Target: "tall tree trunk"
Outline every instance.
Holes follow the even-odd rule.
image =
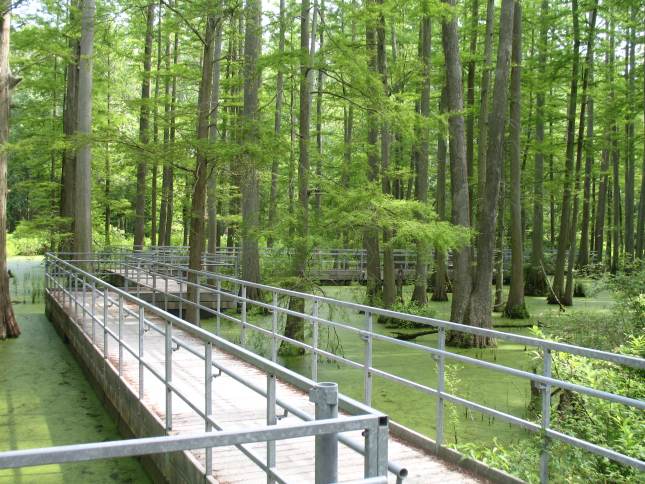
[[[564,293],[564,279],[566,267],[566,260],[570,239],[570,229],[572,190],[574,179],[575,118],[576,114],[578,84],[580,39],[578,11],[578,0],[572,0],[573,32],[574,39],[573,46],[573,53],[572,72],[567,115],[567,140],[565,158],[565,169],[563,194],[557,252],[554,270],[553,287],[553,292],[546,298],[550,304],[558,304]]]
[[[531,261],[527,273],[525,293],[531,296],[543,296],[547,288],[547,283],[543,268],[544,249],[543,251],[544,230],[544,142],[545,106],[545,92],[544,87],[540,86],[536,96],[536,109],[535,132],[536,149],[534,157],[533,210],[533,226],[531,242]],[[538,59],[538,69],[541,78],[545,78],[547,57],[549,24],[548,20],[549,12],[549,5],[548,0],[542,0],[540,15],[541,18],[539,50]]]
[[[11,7],[10,3],[6,0],[0,3],[0,8],[3,12],[2,19],[2,30],[0,34],[0,340],[17,337],[21,334],[15,317],[11,301],[9,275],[7,265],[6,237],[7,233],[7,196],[8,192],[7,179],[7,166],[8,154],[7,145],[9,138],[9,129],[11,97],[11,91],[20,80],[12,76],[9,64]]]
[[[522,48],[522,8],[520,2],[516,1],[514,6],[512,60],[511,83],[510,130],[511,196],[511,248],[512,252],[511,271],[511,282],[504,314],[510,318],[524,319],[529,317],[524,298],[523,242],[521,190],[521,151],[520,147],[521,129],[521,76]]]
[[[312,77],[312,53],[310,49],[310,0],[302,0],[301,5],[300,18],[301,22],[300,33],[300,77],[299,136],[298,189],[298,199],[297,208],[294,207],[295,221],[295,251],[293,259],[293,272],[297,282],[297,289],[306,289],[306,264],[309,252],[309,177],[310,161],[309,157],[310,135],[310,118]],[[304,341],[304,323],[301,318],[288,315],[285,326],[285,336],[299,341]],[[280,349],[281,354],[299,355],[304,354],[304,349],[291,346],[284,341]],[[289,308],[300,313],[304,312],[304,300],[300,298],[289,298]]]
[[[437,164],[436,201],[437,216],[439,220],[446,220],[446,161],[447,147],[446,142],[445,129],[441,126],[437,139]],[[448,299],[446,288],[447,268],[447,256],[446,251],[439,247],[435,247],[435,273],[433,291],[431,298],[434,301],[447,301]],[[441,98],[439,104],[439,110],[442,114],[446,112],[447,96],[447,87],[444,81]]]
[[[168,218],[169,200],[170,194],[169,190],[172,182],[172,166],[169,159],[168,153],[170,146],[170,124],[171,106],[170,96],[171,90],[171,80],[169,75],[170,69],[170,41],[167,36],[164,55],[165,72],[164,79],[164,113],[163,146],[164,144],[163,157],[164,161],[162,173],[162,178],[161,201],[159,213],[159,224],[158,245],[163,246],[170,245],[167,241],[167,232],[169,231]]]
[[[258,240],[259,222],[259,178],[254,154],[256,150],[253,146],[260,138],[258,103],[258,98],[261,79],[261,72],[258,66],[261,38],[261,0],[247,0],[245,9],[246,17],[244,53],[244,97],[242,117],[242,158],[242,166],[243,174],[241,182],[242,210],[242,279],[253,282],[260,282],[260,266]],[[247,288],[247,297],[253,299],[259,299],[259,290],[255,288]]]
[[[222,32],[223,30],[223,17],[220,16],[217,21],[217,25],[215,35],[212,88],[211,97],[211,115],[209,133],[210,143],[216,143],[218,136],[217,126],[219,111],[219,106],[221,59]],[[208,219],[207,234],[208,244],[207,249],[209,254],[216,254],[218,240],[217,219],[217,189],[218,175],[217,166],[212,166],[207,189],[207,211]]]
[[[466,153],[470,190],[470,208],[472,211],[473,205],[473,201],[472,197],[475,190],[472,188],[474,172],[474,139],[475,117],[474,107],[475,103],[475,88],[476,68],[477,46],[479,15],[479,0],[472,0],[470,26],[469,55],[470,58],[467,67],[467,75],[466,106],[467,111],[466,124]]]
[[[483,195],[480,199],[481,208],[477,222],[478,233],[477,242],[477,263],[468,320],[471,325],[488,328],[492,327],[492,300],[491,287],[498,201],[503,159],[503,144],[506,119],[508,95],[508,85],[512,40],[514,0],[503,0],[500,19],[500,28],[495,78],[493,90],[492,108],[489,114],[486,157],[486,179]],[[481,347],[495,344],[489,337],[472,337],[463,344]]]
[[[151,2],[147,5],[146,12],[146,33],[145,37],[143,66],[144,70],[141,92],[141,102],[139,124],[139,140],[141,147],[137,164],[137,175],[135,205],[134,246],[134,250],[142,250],[144,245],[145,230],[146,186],[148,148],[149,140],[150,108],[149,104],[150,96],[150,86],[152,55],[153,34],[155,11],[155,4]]]
[[[367,285],[366,292],[367,305],[380,305],[382,298],[382,286],[380,256],[379,239],[378,229],[374,227],[365,227],[363,234],[363,246],[366,252],[366,281]],[[373,111],[377,107],[372,105],[367,114],[367,139],[368,183],[375,184],[379,177],[379,156],[377,144],[378,138],[378,126],[376,117]],[[377,28],[374,20],[368,19],[366,27],[366,44],[368,63],[368,70],[373,73],[378,72],[377,47]],[[366,4],[373,5],[375,0],[371,0]]]
[[[458,20],[454,15],[442,22],[442,41],[444,53],[446,73],[446,91],[449,133],[452,208],[451,209],[451,220],[453,224],[466,228],[470,228],[469,192],[466,153],[466,146],[463,107],[462,71],[459,45]],[[451,307],[451,321],[460,323],[465,321],[472,287],[471,260],[471,252],[469,247],[463,247],[452,251],[453,261],[453,291]],[[449,341],[459,342],[460,336],[457,332],[449,334]],[[443,0],[452,7],[453,13],[457,0]]]
[[[204,251],[205,227],[204,219],[205,214],[206,191],[209,172],[209,161],[207,151],[199,144],[196,153],[196,163],[190,213],[189,242],[189,268],[197,271],[202,270],[202,255]],[[206,27],[204,40],[201,79],[198,97],[197,130],[197,140],[205,142],[209,136],[210,108],[214,57],[213,53],[215,32],[217,21],[215,14],[214,2],[210,0],[208,4]],[[196,304],[199,289],[193,285],[200,281],[196,274],[190,272],[188,278],[187,299]],[[186,312],[188,321],[194,324],[200,325],[200,312],[194,304],[188,304]]]
[[[60,215],[68,219],[69,232],[73,235],[74,231],[74,211],[75,203],[74,199],[75,187],[76,150],[72,145],[72,136],[76,133],[78,102],[78,73],[80,53],[80,40],[74,36],[70,36],[68,42],[68,48],[71,54],[70,60],[66,67],[66,87],[63,111],[63,133],[67,142],[62,152],[60,206]],[[77,11],[80,7],[80,0],[72,0],[69,6],[69,23],[74,24],[78,21]],[[72,250],[74,237],[64,236],[61,242],[61,250]]]
[[[77,131],[82,140],[78,149],[76,157],[77,163],[75,173],[75,220],[74,224],[75,236],[75,252],[82,254],[90,254],[92,250],[91,190],[92,186],[91,168],[92,154],[92,144],[90,138],[92,134],[92,76],[93,44],[95,13],[95,0],[83,0],[80,48],[79,78],[78,89],[78,108]]]
[[[316,224],[320,225],[321,220],[322,200],[322,171],[323,149],[322,119],[323,101],[324,70],[319,68],[317,71],[316,92],[316,165],[316,177],[315,198]],[[324,47],[324,31],[322,27],[324,20],[323,14],[324,8],[324,0],[320,0],[320,6],[314,10],[314,18],[319,17],[321,26],[318,30],[318,47],[321,52]],[[315,38],[315,27],[312,32],[312,42]]]
[[[271,181],[268,220],[269,235],[267,237],[267,246],[272,248],[275,236],[272,232],[275,228],[277,212],[279,157],[274,155],[272,162],[271,169]],[[274,120],[274,134],[276,139],[280,139],[281,135],[283,101],[284,97],[284,70],[281,63],[277,68],[275,109]],[[285,8],[285,0],[280,0],[279,15],[279,41],[278,51],[280,56],[284,55],[285,47],[285,33],[286,29]]]
[[[483,196],[486,177],[486,154],[488,141],[487,134],[489,119],[490,76],[493,66],[492,67],[495,4],[495,0],[488,0],[486,14],[486,27],[484,43],[484,64],[482,67],[482,75],[480,87],[480,107],[478,125],[477,161],[478,165],[477,202],[477,210],[478,218],[482,206],[481,199]]]
[[[569,306],[573,304],[573,298],[574,288],[573,273],[575,257],[577,228],[578,223],[579,201],[580,178],[583,152],[585,120],[587,101],[587,93],[590,69],[593,57],[593,47],[594,45],[597,4],[596,2],[590,16],[589,34],[587,44],[587,51],[583,76],[583,85],[576,156],[575,170],[574,193],[571,220],[569,226],[569,253],[567,265],[567,273],[565,290],[560,302],[564,305]]]
[[[153,120],[153,143],[156,149],[159,142],[159,111],[158,107],[159,103],[161,67],[162,59],[162,16],[163,12],[162,7],[163,5],[162,0],[159,0],[158,4],[157,41],[157,53],[155,76],[154,107]],[[151,185],[151,246],[158,246],[158,227],[157,222],[158,200],[158,171],[159,167],[156,155],[153,163],[153,167]]]
[[[585,168],[583,190],[583,202],[580,247],[577,262],[578,267],[583,267],[589,264],[590,260],[589,255],[590,233],[589,228],[591,221],[591,182],[594,159],[593,144],[593,138],[594,134],[593,127],[593,111],[594,105],[592,96],[588,96],[587,101],[587,131],[585,149],[586,153],[585,160]],[[590,77],[589,82],[592,82],[593,68],[593,56],[588,67]]]
[[[611,240],[611,252],[608,248],[608,254],[610,261],[609,266],[611,273],[617,273],[619,265],[620,245],[620,190],[619,167],[618,131],[615,119],[611,118],[611,161],[613,170],[612,177],[612,200],[613,204],[612,211],[612,218],[610,238]],[[616,109],[614,82],[615,56],[615,25],[612,17],[609,21],[609,70],[608,83],[610,87],[609,98],[610,107],[612,111]]]
[[[627,109],[625,126],[626,144],[624,181],[625,199],[625,215],[624,219],[625,239],[625,258],[627,262],[633,260],[634,252],[634,199],[635,165],[634,121],[635,113],[634,109],[635,67],[635,29],[633,23],[629,28],[629,37],[625,48],[626,62],[625,75],[627,87]],[[633,6],[631,9],[632,19],[637,18],[636,10]]]
[[[607,201],[609,177],[609,148],[603,148],[602,153],[602,158],[600,172],[600,185],[598,190],[597,203],[597,207],[595,211],[594,238],[594,262],[599,263],[603,261],[603,246],[605,219],[607,208]],[[606,139],[609,140],[609,136],[605,136]]]
[[[429,133],[427,122],[430,115],[430,74],[431,52],[431,22],[428,1],[424,1],[420,30],[421,30],[419,54],[423,70],[422,85],[419,106],[421,121],[419,147],[419,156],[417,162],[417,184],[416,199],[423,204],[428,204],[428,168],[429,146]],[[429,247],[427,242],[423,240],[417,240],[416,247],[415,282],[412,299],[416,304],[423,305],[427,303],[427,283],[428,277],[427,272]],[[445,171],[443,179],[445,184]],[[443,163],[445,164],[445,157]]]
[[[111,243],[110,241],[111,223],[111,202],[110,198],[111,182],[111,164],[110,141],[105,141],[105,159],[104,167],[105,171],[104,194],[105,203],[104,220],[104,246],[109,247]],[[110,54],[112,46],[109,42],[110,31],[106,31],[106,43],[108,47],[106,54],[106,62],[107,66],[106,77],[106,120],[108,137],[112,134],[111,125],[111,110],[112,104],[111,100],[112,92],[112,69],[113,67]]]
[[[643,155],[641,174],[640,201],[639,203],[636,242],[636,256],[639,258],[645,258],[645,135],[643,138]],[[643,127],[645,133],[645,95],[643,98],[643,121],[644,119]],[[643,92],[645,92],[645,74],[643,77]]]

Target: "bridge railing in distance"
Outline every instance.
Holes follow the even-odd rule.
[[[177,397],[203,420],[206,434],[123,441],[0,453],[0,468],[176,451],[186,449],[205,448],[205,474],[212,474],[212,447],[234,445],[274,482],[288,482],[281,471],[276,468],[276,441],[316,434],[316,483],[336,482],[337,478],[337,453],[332,450],[340,442],[364,456],[364,476],[367,482],[384,482],[389,469],[401,481],[407,474],[406,469],[387,460],[388,419],[386,415],[356,401],[361,414],[352,417],[321,414],[320,420],[276,396],[276,378],[290,373],[309,389],[310,399],[317,407],[328,407],[331,400],[338,399],[337,385],[333,383],[319,383],[291,372],[275,362],[276,347],[272,360],[257,355],[181,319],[155,305],[138,298],[135,293],[140,291],[140,283],[134,293],[114,286],[104,280],[116,270],[130,267],[140,275],[145,274],[140,268],[154,263],[151,259],[121,252],[94,254],[92,258],[75,259],[66,253],[66,260],[48,253],[45,260],[45,290],[63,306],[72,320],[92,343],[100,356],[113,365],[121,377],[126,365],[138,367],[138,375],[130,385],[139,400],[143,399],[148,378],[159,380],[165,389],[164,420],[167,434],[173,429],[173,396]],[[266,399],[266,427],[226,432],[213,413],[212,384],[217,372],[225,374]],[[204,387],[201,402],[195,401],[194,394],[189,395],[173,381],[173,353],[180,348],[203,362]],[[266,387],[262,387],[212,358],[214,347],[240,356],[266,374]],[[145,351],[147,332],[163,337],[163,362],[152,361]],[[278,420],[278,408],[299,418],[303,424],[274,427]],[[266,458],[260,456],[245,444],[260,441],[268,442]],[[364,442],[360,443],[341,434],[352,430],[364,430]],[[117,356],[110,359],[110,348],[118,348]],[[149,281],[157,276],[147,273]],[[190,336],[185,338],[177,329]],[[139,266],[130,263],[134,259]]]
[[[553,377],[552,366],[554,353],[574,355],[636,369],[645,369],[645,360],[641,358],[572,345],[564,343],[472,326],[368,306],[356,303],[249,282],[209,271],[195,271],[181,265],[170,264],[136,254],[122,254],[119,260],[120,270],[141,278],[174,281],[185,289],[190,286],[199,286],[196,300],[188,300],[185,290],[172,294],[160,290],[157,297],[177,301],[184,307],[199,307],[201,313],[209,314],[216,319],[215,334],[221,334],[223,320],[239,325],[239,341],[243,347],[247,343],[249,330],[266,337],[271,345],[272,356],[279,345],[289,345],[309,354],[311,377],[315,382],[318,378],[318,362],[322,359],[363,372],[363,403],[371,407],[374,376],[402,386],[436,398],[435,426],[435,439],[437,448],[443,447],[446,421],[443,407],[448,402],[541,435],[544,441],[539,470],[542,481],[548,481],[549,465],[549,442],[556,440],[645,472],[645,462],[637,458],[557,430],[551,423],[552,390],[560,389],[645,411],[645,401]],[[446,389],[446,363],[452,361],[532,382],[539,391],[541,400],[539,421],[532,421],[452,393]],[[461,354],[446,346],[446,336],[451,332],[498,340],[538,349],[541,355],[542,371],[538,374]],[[375,344],[392,348],[402,347],[426,354],[436,362],[436,385],[432,386],[419,380],[397,375],[374,364]],[[438,335],[436,347],[400,340],[374,331],[375,318],[388,318],[436,329]],[[361,338],[364,350],[362,359],[336,353],[320,345],[321,328],[346,331]],[[281,331],[277,320],[282,317],[295,318],[307,324],[311,335],[306,342],[287,337]],[[358,327],[331,315],[343,309],[361,317],[364,323]],[[269,323],[260,325],[250,320],[251,308],[257,308],[272,315]],[[236,301],[240,316],[222,310],[221,300],[225,297]],[[297,311],[281,304],[279,300],[300,299],[305,302],[305,311]],[[215,305],[201,303],[199,298],[206,294],[214,295],[217,301]],[[252,288],[261,292],[261,301],[246,297],[247,291]],[[327,316],[321,313],[323,305],[328,307]]]

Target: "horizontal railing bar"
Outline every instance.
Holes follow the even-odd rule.
[[[346,416],[337,418],[276,426],[264,426],[253,429],[212,432],[187,435],[177,435],[85,444],[0,452],[0,468],[12,468],[86,461],[91,460],[157,454],[202,448],[219,447],[277,440],[283,440],[368,429],[379,417],[370,415]]]

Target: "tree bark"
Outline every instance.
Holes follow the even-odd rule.
[[[7,168],[8,154],[7,145],[9,138],[9,132],[11,92],[19,80],[12,76],[9,64],[11,5],[6,1],[2,1],[0,5],[4,13],[2,17],[2,30],[0,34],[0,340],[18,337],[21,332],[15,317],[11,301],[9,275],[7,265],[6,237],[7,233],[7,196],[8,192],[7,179]]]
[[[436,201],[437,216],[439,220],[446,220],[446,157],[447,151],[445,130],[442,126],[438,135],[437,148],[437,164]],[[448,299],[446,288],[447,268],[447,263],[446,252],[441,248],[435,246],[435,273],[433,289],[431,301],[447,301]],[[444,81],[441,98],[439,104],[439,110],[442,114],[446,112],[447,94],[447,87]]]
[[[580,38],[578,12],[578,0],[572,0],[573,32],[574,37],[572,71],[569,99],[567,114],[567,140],[565,158],[565,169],[563,194],[557,252],[554,270],[553,285],[553,291],[547,298],[548,304],[559,304],[564,292],[565,265],[570,239],[570,228],[572,189],[574,178],[575,116],[576,118],[577,95],[578,87]]]
[[[74,224],[75,238],[75,251],[84,257],[92,252],[92,221],[91,214],[92,162],[92,145],[91,141],[92,129],[92,79],[93,44],[95,13],[95,0],[84,0],[82,11],[82,25],[80,47],[77,132],[81,140],[76,156],[77,164],[75,172],[75,220]]]
[[[207,150],[199,143],[208,141],[209,133],[210,109],[214,55],[213,57],[215,30],[217,23],[214,8],[214,2],[210,0],[208,4],[208,11],[204,39],[201,80],[198,94],[197,135],[196,163],[190,212],[189,243],[189,268],[197,271],[202,270],[202,255],[204,251],[206,190],[209,173],[209,162]],[[195,284],[199,283],[199,278],[195,273],[189,272],[188,277],[187,299],[193,303],[197,302],[199,291]],[[186,320],[200,326],[200,313],[197,307],[188,303],[186,311],[187,315]]]
[[[467,75],[466,108],[468,113],[466,119],[466,153],[470,190],[470,208],[472,211],[473,205],[473,195],[474,189],[472,188],[474,171],[474,139],[475,117],[474,107],[475,103],[475,89],[476,67],[477,47],[479,16],[479,0],[472,0],[470,26],[469,55],[470,58],[467,67]]]
[[[258,66],[261,38],[261,0],[247,0],[245,9],[246,17],[244,52],[244,74],[242,124],[243,133],[242,164],[243,175],[241,181],[242,209],[242,279],[256,283],[260,282],[260,267],[258,242],[259,220],[259,178],[254,154],[258,148],[253,146],[260,138],[258,103],[258,98],[261,79],[261,72]],[[247,291],[247,297],[253,299],[259,299],[260,294],[258,289],[249,287]]]
[[[547,288],[547,283],[543,268],[544,249],[543,251],[544,230],[544,136],[545,110],[545,92],[544,87],[540,86],[536,96],[536,108],[535,135],[536,149],[534,157],[533,210],[533,226],[531,242],[531,261],[527,273],[525,291],[526,295],[535,296],[544,296]],[[548,0],[542,0],[540,15],[541,18],[539,51],[538,58],[538,67],[541,79],[546,76],[546,69],[548,42],[549,19],[549,5]]]
[[[428,169],[429,147],[429,131],[427,121],[430,115],[430,74],[431,52],[431,21],[428,2],[424,1],[420,30],[421,30],[419,54],[423,71],[421,93],[419,105],[421,120],[419,147],[419,157],[417,163],[417,186],[416,197],[418,201],[427,206],[428,201]],[[427,272],[429,247],[427,242],[423,240],[417,240],[416,246],[415,283],[411,299],[419,305],[427,304],[427,284],[428,276]],[[445,185],[445,158],[444,158],[443,176]],[[445,198],[445,186],[443,188]]]
[[[80,53],[80,40],[74,36],[69,36],[68,47],[72,57],[66,68],[66,87],[63,111],[63,132],[66,141],[66,145],[62,153],[60,205],[60,215],[68,219],[69,232],[73,235],[74,231],[74,207],[76,155],[76,150],[71,146],[72,137],[76,133],[78,102],[78,73]],[[78,21],[77,11],[80,7],[80,0],[72,0],[69,7],[69,23],[73,25]],[[72,250],[74,237],[64,236],[61,242],[61,250]]]
[[[278,208],[277,207],[278,188],[279,158],[275,155],[272,160],[271,171],[271,181],[269,205],[268,222],[269,235],[267,237],[267,246],[272,248],[275,237],[272,232],[275,227]],[[284,70],[281,63],[277,68],[276,89],[276,95],[274,121],[274,136],[279,140],[281,136],[282,113],[284,94]],[[280,0],[279,15],[279,41],[278,52],[280,56],[284,55],[285,47],[285,33],[286,29],[285,10],[285,0]]]
[[[635,166],[634,119],[635,115],[634,106],[635,74],[635,29],[633,23],[629,28],[629,37],[625,48],[626,62],[625,75],[627,87],[627,109],[625,127],[626,142],[624,180],[625,214],[624,219],[625,241],[625,259],[629,261],[633,260],[634,252],[634,200]],[[632,18],[637,18],[636,10],[632,7],[630,10],[632,14]]]
[[[144,246],[145,228],[146,183],[147,169],[147,146],[149,143],[150,105],[149,107],[153,34],[155,11],[155,4],[151,2],[147,5],[146,12],[146,31],[144,47],[143,74],[143,78],[141,90],[141,102],[139,124],[139,141],[142,145],[137,164],[137,175],[135,205],[134,246],[134,250],[142,250]]]
[[[446,73],[447,109],[448,113],[452,207],[451,212],[451,220],[453,224],[466,228],[470,228],[469,192],[466,153],[466,146],[463,107],[462,71],[459,45],[458,24],[454,9],[456,0],[443,0],[452,7],[452,17],[444,20],[442,24],[442,41],[444,53]],[[466,320],[466,315],[472,288],[472,280],[470,254],[470,247],[464,247],[453,251],[453,291],[451,307],[451,321],[462,323]],[[453,340],[459,337],[458,333],[450,334],[449,340]]]
[[[641,174],[640,199],[638,213],[636,244],[636,256],[639,258],[645,258],[645,135],[643,138],[643,156]],[[643,126],[645,133],[645,95],[643,101],[643,117],[644,121]],[[643,92],[645,92],[645,76],[643,76]]]
[[[521,137],[521,76],[522,50],[522,8],[520,2],[516,1],[514,7],[511,84],[510,130],[511,194],[511,248],[512,252],[511,271],[511,282],[507,301],[504,312],[507,317],[517,319],[524,319],[529,317],[524,298],[523,240],[521,189],[521,151],[520,147]]]
[[[513,0],[503,0],[500,19],[500,28],[492,106],[488,120],[487,147],[485,161],[486,180],[483,195],[480,200],[481,209],[478,220],[477,255],[477,264],[468,320],[471,325],[488,328],[492,327],[492,301],[491,286],[498,202],[503,156],[503,143],[506,120],[508,93],[508,81],[510,66],[514,5]],[[494,344],[489,337],[470,337],[463,345],[482,347]]]

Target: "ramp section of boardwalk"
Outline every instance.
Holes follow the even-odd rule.
[[[252,429],[267,424],[279,427],[314,419],[315,405],[308,390],[318,387],[316,383],[189,324],[119,289],[64,261],[48,260],[46,307],[48,316],[67,338],[90,375],[130,433],[136,436],[191,434],[204,431]],[[176,482],[202,482],[204,477],[213,482],[231,483],[254,482],[314,482],[316,475],[316,445],[314,436],[301,438],[188,451],[149,457],[147,467],[164,479]],[[474,482],[478,481],[463,471],[403,441],[387,437],[387,417],[360,403],[344,399],[345,403],[376,420],[378,425],[370,430],[339,433],[338,482],[350,481],[388,474],[388,481],[395,482],[407,476],[410,482]]]

